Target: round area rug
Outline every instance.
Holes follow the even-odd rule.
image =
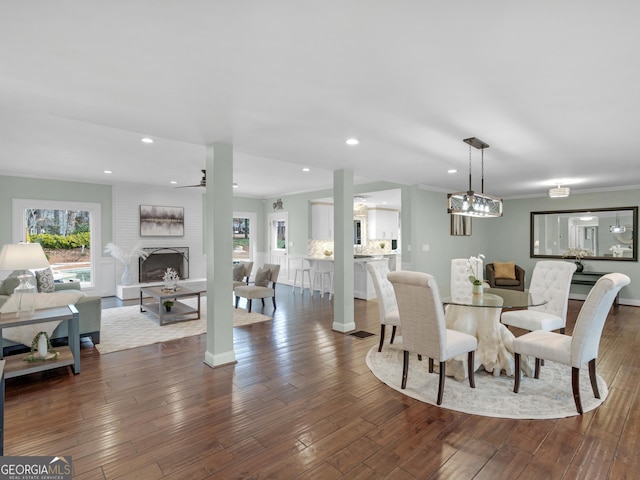
[[[514,378],[503,375],[495,378],[481,367],[475,373],[475,389],[470,388],[468,379],[459,382],[452,377],[446,377],[443,400],[440,407],[471,414],[493,417],[520,419],[551,419],[578,415],[573,397],[571,383],[571,367],[547,361],[541,369],[540,380],[522,375],[519,393],[513,393]],[[377,351],[377,345],[371,348],[366,357],[366,363],[376,377],[391,388],[425,403],[436,405],[439,377],[438,372],[428,373],[428,359],[418,360],[414,353],[410,357],[407,385],[404,390],[400,388],[402,373],[403,356],[401,338],[396,338],[393,345],[385,344],[381,353]],[[594,398],[586,367],[581,370],[580,377],[581,398],[584,412],[596,409],[606,398],[609,391],[605,382],[599,375],[597,378],[601,399]]]

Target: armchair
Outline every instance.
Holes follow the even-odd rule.
[[[525,287],[525,272],[523,268],[511,262],[495,262],[486,264],[486,279],[491,288],[497,288],[524,291]]]
[[[247,298],[247,310],[251,313],[252,299],[262,299],[263,309],[265,304],[264,298],[272,298],[274,310],[276,309],[275,292],[276,284],[280,269],[280,265],[274,264],[264,264],[264,266],[257,271],[253,285],[242,285],[234,288],[235,300],[235,307],[238,308],[240,297]]]

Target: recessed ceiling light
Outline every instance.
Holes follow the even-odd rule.
[[[170,181],[171,184],[177,184],[177,181]]]
[[[350,138],[346,140],[346,142],[347,144],[352,146],[360,144],[359,143],[359,141],[355,138]]]
[[[447,172],[447,173],[452,174],[453,174],[457,173],[457,169],[449,169]]]
[[[302,171],[305,172],[310,172],[311,170],[310,168],[306,167],[302,168]]]
[[[140,140],[144,143],[150,144],[154,143],[154,141],[153,139],[148,137],[145,137]]]
[[[107,174],[111,174],[114,173],[110,170],[104,170],[103,173]]]

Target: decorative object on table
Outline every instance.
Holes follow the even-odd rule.
[[[623,255],[624,249],[625,248],[619,245],[614,245],[609,249],[612,253],[614,258],[615,257],[622,257]]]
[[[30,353],[25,357],[25,361],[32,363],[53,360],[57,358],[59,354],[53,348],[48,333],[44,331],[42,331],[35,335],[32,341]]]
[[[172,268],[167,268],[163,276],[164,290],[168,292],[176,291],[177,287],[177,283],[180,278],[177,272]]]
[[[468,269],[469,273],[468,280],[472,283],[473,287],[473,295],[479,295],[483,293],[482,267],[481,266],[485,257],[484,254],[480,254],[476,257],[470,257],[468,261]]]
[[[174,304],[174,302],[169,300],[167,300],[163,302],[163,306],[164,306],[166,311],[169,312],[170,312]]]
[[[123,264],[124,270],[121,279],[121,284],[125,286],[131,285],[132,283],[129,269],[133,260],[140,258],[146,258],[149,254],[143,250],[139,241],[128,254],[124,250],[113,243],[107,243],[104,252],[110,255]]]
[[[379,247],[380,245],[380,248],[384,250],[386,246],[386,243],[384,242],[380,242]]]
[[[14,293],[18,314],[32,313],[34,309],[36,295],[38,292],[35,280],[29,269],[38,269],[49,268],[49,263],[40,243],[20,243],[18,244],[5,244],[0,252],[0,270],[13,270],[24,271],[18,276],[19,284],[15,289]]]
[[[591,250],[578,247],[568,248],[563,254],[563,258],[573,258],[576,265],[576,272],[583,272],[584,266],[582,263],[582,258],[590,256],[594,256],[594,252]]]
[[[324,250],[324,255],[328,257],[329,256],[333,255],[333,251],[331,250]]]
[[[447,193],[448,213],[455,215],[484,218],[489,217],[501,217],[503,213],[503,199],[484,194],[484,149],[489,148],[488,144],[474,137],[462,140],[469,145],[469,186],[466,192]],[[481,150],[481,192],[477,193],[472,190],[471,146]]]
[[[184,207],[140,205],[140,236],[184,236]]]

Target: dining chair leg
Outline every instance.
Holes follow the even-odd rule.
[[[596,360],[592,359],[588,364],[589,370],[589,375],[592,388],[594,395],[594,397],[600,399],[600,395],[597,383],[596,370]]]
[[[236,296],[235,307],[237,310],[239,303],[240,297],[238,296]]]
[[[405,390],[407,379],[408,374],[409,358],[409,353],[406,349],[403,352],[403,368],[402,377],[401,388]]]
[[[537,358],[535,360],[534,379],[539,379],[540,370],[541,364],[541,359]]]
[[[252,304],[252,300],[251,299],[247,299],[248,304],[247,307],[248,313],[251,313]]]
[[[390,344],[393,344],[393,342],[395,338],[397,326],[393,325],[395,326],[392,326],[392,332],[391,337]]]
[[[471,388],[475,388],[475,379],[474,374],[475,370],[474,365],[474,351],[472,351],[468,353],[468,371],[469,383]]]
[[[514,387],[513,391],[514,393],[518,393],[520,385],[520,381],[521,375],[520,367],[521,357],[519,353],[515,353],[514,356],[515,363],[514,372]]]
[[[434,371],[434,362],[432,358],[429,358],[429,373],[433,373]]]
[[[444,390],[446,362],[439,362],[439,385],[437,401],[437,405],[440,405],[442,402]]]
[[[380,339],[379,345],[378,352],[381,352],[384,342],[385,332],[385,324],[381,324]]]
[[[572,385],[573,395],[577,410],[580,415],[582,415],[583,411],[580,396],[579,379],[580,369],[572,366]]]
[[[277,308],[276,305],[276,301],[275,297],[276,296],[272,297],[273,306],[274,310]]]

